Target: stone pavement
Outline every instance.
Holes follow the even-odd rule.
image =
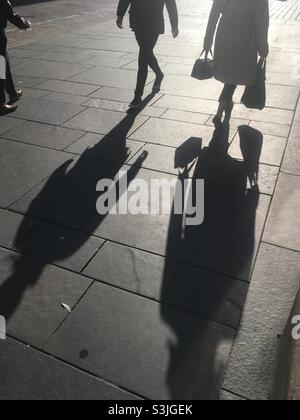
[[[300,257],[299,223],[300,189],[300,147],[298,142],[300,121],[300,62],[298,1],[283,3],[271,0],[272,23],[270,37],[272,52],[268,62],[268,107],[262,112],[248,110],[238,103],[235,108],[229,132],[217,137],[211,122],[222,85],[214,81],[198,82],[190,78],[191,67],[200,51],[211,0],[179,0],[181,35],[175,42],[169,34],[161,38],[156,50],[167,76],[160,94],[149,97],[139,114],[125,113],[135,84],[137,47],[129,30],[120,31],[115,28],[113,16],[115,3],[96,10],[76,13],[46,22],[42,18],[31,33],[10,32],[12,61],[15,79],[25,92],[17,112],[0,120],[0,218],[0,315],[6,316],[8,339],[0,342],[0,398],[40,399],[268,399],[271,392],[278,341],[283,332],[299,285]],[[113,179],[125,168],[131,180],[138,178],[150,183],[152,178],[174,180],[182,176],[206,179],[205,223],[198,227],[189,227],[182,236],[182,217],[114,215],[102,217],[96,214],[96,183],[103,178]],[[35,4],[24,10],[37,10],[43,5]],[[192,166],[188,174],[178,169]],[[153,77],[150,73],[148,89],[149,94]]]

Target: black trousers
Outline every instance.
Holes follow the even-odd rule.
[[[155,32],[151,33],[150,31],[142,31],[136,30],[135,33],[136,39],[140,48],[139,57],[139,67],[138,72],[136,89],[135,94],[138,96],[143,96],[144,90],[148,75],[148,66],[152,69],[157,76],[162,74],[162,72],[153,51],[157,43],[159,37],[159,33]]]
[[[11,71],[8,54],[7,51],[7,39],[5,33],[5,31],[0,29],[0,53],[4,58],[5,56],[6,64],[6,80],[0,79],[0,106],[3,106],[6,102],[6,97],[5,93],[7,93],[10,100],[14,100],[16,98],[17,94],[14,84],[12,76]]]
[[[234,85],[225,84],[223,90],[219,99],[219,102],[223,102],[230,103],[233,101],[233,97],[237,87],[238,86]]]

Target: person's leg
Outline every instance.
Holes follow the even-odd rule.
[[[4,79],[0,79],[0,108],[4,106],[6,102],[5,91],[5,81]]]
[[[17,101],[18,97],[18,95],[14,84],[10,66],[9,57],[7,53],[6,58],[6,79],[5,88],[7,93],[9,97],[9,101],[12,102],[13,102]]]
[[[140,48],[138,62],[138,69],[137,82],[136,87],[135,94],[137,98],[142,98],[144,90],[148,75],[149,52],[149,44],[147,36],[141,32],[137,31],[136,30],[135,34],[137,42]]]
[[[219,105],[216,116],[214,117],[213,121],[216,126],[218,126],[222,123],[222,119],[225,111],[225,117],[227,121],[230,119],[233,108],[233,96],[236,90],[237,86],[233,85],[225,84],[219,99]]]
[[[233,96],[236,90],[237,86],[235,85],[233,85],[225,84],[220,97],[219,100],[220,103],[232,104],[233,100]]]
[[[4,30],[0,30],[0,107],[4,106],[6,102],[5,91],[5,83],[6,63],[5,57],[6,55],[6,43],[7,43],[5,34]]]

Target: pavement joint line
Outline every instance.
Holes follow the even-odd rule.
[[[90,275],[75,271],[57,264],[54,262],[49,262],[48,260],[37,257],[21,251],[14,248],[8,248],[4,246],[0,246],[0,250],[4,250],[14,254],[28,258],[29,260],[44,264],[48,267],[54,267],[58,269],[64,270],[75,275],[80,276],[87,279],[92,280],[92,284],[89,287],[90,288],[93,284],[98,283],[111,287],[117,290],[125,292],[142,299],[146,299],[152,302],[166,306],[177,310],[180,312],[187,314],[192,315],[197,318],[202,320],[206,320],[212,322],[216,324],[222,325],[234,331],[236,331],[238,327],[234,327],[221,321],[218,321],[206,316],[197,314],[193,311],[188,310],[174,304],[148,296],[142,294],[105,281],[105,280],[96,278]],[[218,274],[224,277],[230,278],[231,280],[249,285],[249,283],[226,275],[222,273],[215,273],[214,271],[198,266],[194,266],[200,269]],[[194,267],[193,265],[157,254],[152,254],[172,261],[182,263],[187,266]],[[76,304],[72,310],[73,313],[77,305]],[[79,303],[83,297],[82,295],[78,302]],[[125,245],[129,248],[137,250],[136,249]],[[112,242],[106,239],[105,242]],[[142,252],[147,253],[147,251],[141,250]],[[124,244],[119,243],[117,243],[122,246]],[[70,312],[67,316],[71,315]],[[37,227],[33,228],[37,230]],[[84,295],[87,293],[85,291]],[[98,252],[100,252],[100,248]]]
[[[223,387],[222,386],[222,390],[233,395],[234,396],[235,396],[239,398],[245,399],[249,401],[248,397],[246,397],[242,395],[240,395],[230,390]]]
[[[31,218],[36,221],[40,223],[45,223],[74,232],[83,234],[92,238],[99,239],[103,241],[108,242],[125,247],[148,254],[168,259],[169,260],[189,266],[211,272],[222,276],[245,284],[249,284],[249,280],[247,280],[240,278],[224,273],[220,271],[214,270],[209,267],[203,266],[198,265],[194,263],[190,263],[183,260],[177,259],[171,256],[165,256],[161,254],[150,251],[131,245],[113,240],[109,238],[104,237],[95,235],[91,235],[87,232],[83,230],[71,227],[63,224],[59,224],[54,221],[48,219],[44,219],[37,216],[33,216],[29,214],[25,214],[12,208],[8,207],[0,207],[0,209],[28,218]],[[11,251],[17,254],[21,252],[2,245],[1,248]],[[51,265],[55,265],[57,267],[71,272],[80,275],[79,273],[57,265],[51,263]],[[95,211],[94,216],[97,215]],[[44,260],[40,260],[44,262]]]
[[[117,383],[111,381],[107,379],[82,368],[75,365],[46,351],[45,349],[37,347],[18,338],[7,333],[7,337],[14,341],[27,347],[43,355],[64,365],[76,370],[77,372],[81,372],[95,379],[99,380],[116,388],[122,390],[131,395],[135,396],[144,400],[148,400],[146,397]]]
[[[268,241],[262,240],[262,244],[264,244],[268,245],[282,249],[296,253],[300,254],[300,250],[295,249],[291,248],[281,245],[274,243]]]

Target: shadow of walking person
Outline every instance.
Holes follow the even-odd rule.
[[[184,216],[172,214],[169,227],[167,249],[167,255],[182,262],[171,284],[164,280],[161,292],[161,300],[169,305],[161,305],[161,317],[173,330],[175,337],[173,341],[169,342],[170,356],[168,371],[166,379],[171,399],[218,399],[222,381],[235,330],[238,326],[247,291],[256,250],[256,213],[260,198],[258,183],[258,163],[247,162],[252,159],[258,162],[262,144],[262,134],[249,127],[241,127],[239,131],[243,156],[245,161],[234,159],[228,154],[230,125],[225,125],[216,130],[208,148],[199,150],[198,161],[193,169],[192,162],[185,162],[179,149],[175,164],[183,161],[183,171],[178,178],[181,182],[191,176],[193,200],[196,200],[196,180],[205,179],[205,218],[201,225],[187,226],[183,220]],[[170,305],[183,310],[187,321],[184,329],[181,321],[170,313]],[[171,266],[167,259],[164,271],[164,279],[168,279]]]
[[[96,202],[100,195],[96,190],[97,183],[102,179],[114,180],[132,152],[126,147],[126,139],[138,115],[149,103],[155,95],[151,94],[145,100],[142,107],[136,112],[129,112],[122,121],[93,147],[88,149],[79,157],[74,160],[68,160],[51,175],[46,182],[32,191],[23,198],[22,206],[27,206],[26,215],[38,219],[33,231],[31,227],[32,219],[26,217],[18,229],[15,240],[15,250],[19,252],[14,258],[12,274],[3,282],[0,288],[0,313],[9,321],[18,307],[27,288],[33,288],[49,263],[62,266],[72,271],[79,272],[84,268],[84,263],[78,256],[78,252],[90,240],[90,235],[86,234],[81,231],[87,221],[93,217],[93,225],[95,229],[101,224],[105,217],[96,214]],[[135,178],[139,171],[143,161],[147,156],[147,152],[141,151],[133,167],[128,167],[127,176],[128,184]],[[35,256],[39,261],[29,260],[26,255]],[[105,160],[100,159],[104,154]]]

